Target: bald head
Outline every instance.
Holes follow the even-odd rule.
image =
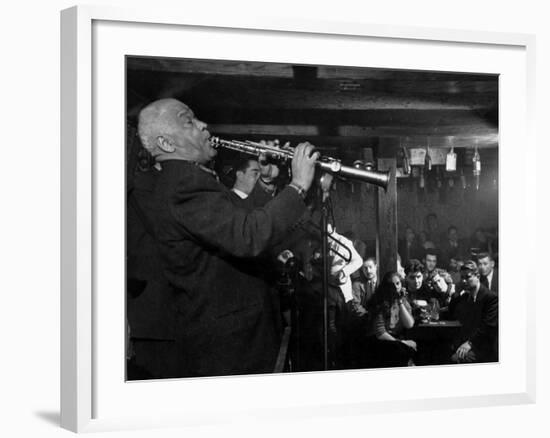
[[[138,131],[143,146],[154,156],[157,161],[163,161],[173,159],[177,159],[204,163],[211,160],[216,154],[209,141],[210,135],[206,129],[206,124],[197,119],[190,108],[178,100],[169,98],[154,101],[141,110],[138,121]]]

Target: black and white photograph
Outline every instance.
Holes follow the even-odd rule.
[[[126,379],[137,380],[433,366],[458,366],[499,361],[499,75],[491,74],[229,60],[127,56],[126,64]]]

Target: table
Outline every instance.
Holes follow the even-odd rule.
[[[462,326],[459,321],[451,320],[441,320],[437,321],[432,321],[424,323],[418,323],[413,327],[405,332],[406,339],[414,339],[417,343],[417,356],[414,362],[418,365],[432,365],[449,364],[452,353],[452,345]]]

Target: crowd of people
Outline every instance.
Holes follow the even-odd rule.
[[[498,360],[498,278],[493,257],[487,252],[480,253],[473,259],[462,262],[459,258],[447,265],[449,270],[438,268],[438,249],[425,250],[424,260],[410,259],[403,269],[385,273],[380,283],[375,276],[368,273],[376,262],[372,259],[367,259],[360,273],[356,273],[353,284],[354,296],[353,301],[349,307],[350,325],[356,327],[360,325],[364,329],[351,331],[351,335],[355,337],[351,351],[351,367],[387,367],[413,365],[418,357],[422,364],[439,364],[473,362],[489,362]],[[426,352],[419,351],[422,346],[435,348],[423,339],[419,343],[414,337],[413,326],[423,323],[428,326],[435,320],[437,324],[441,320],[458,322],[452,336],[434,347],[439,350],[437,363],[426,361]]]
[[[127,222],[128,379],[230,375],[273,372],[284,327],[291,327],[293,334],[288,370],[304,371],[321,369],[323,318],[328,322],[330,368],[403,366],[416,364],[420,346],[410,331],[431,312],[460,322],[460,329],[449,348],[449,363],[498,360],[498,277],[495,266],[496,240],[479,231],[475,245],[466,246],[459,238],[456,227],[450,227],[444,239],[435,240],[438,229],[436,215],[428,217],[424,241],[418,241],[412,228],[407,228],[404,239],[399,245],[400,266],[378,279],[377,259],[365,256],[365,245],[347,238],[330,226],[330,263],[328,313],[323,314],[323,264],[321,234],[312,187],[319,153],[307,142],[297,145],[291,163],[291,178],[284,186],[278,185],[279,167],[262,156],[256,158],[244,157],[233,166],[231,184],[224,184],[209,164],[217,154],[210,141],[206,123],[199,120],[187,105],[174,99],[161,99],[146,106],[139,115],[138,138],[155,166],[129,183]]]

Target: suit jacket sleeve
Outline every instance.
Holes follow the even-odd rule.
[[[237,207],[231,201],[226,190],[221,189],[219,183],[210,178],[206,179],[201,175],[177,186],[173,194],[173,198],[170,204],[171,215],[184,230],[194,238],[210,247],[238,257],[251,257],[256,256],[282,239],[293,224],[297,222],[306,209],[304,202],[294,188],[287,188],[262,208],[251,210]]]
[[[496,335],[498,328],[498,297],[493,293],[488,293],[485,297],[483,304],[482,315],[480,324],[474,331],[470,338],[471,343],[474,345],[485,345],[492,342]]]

